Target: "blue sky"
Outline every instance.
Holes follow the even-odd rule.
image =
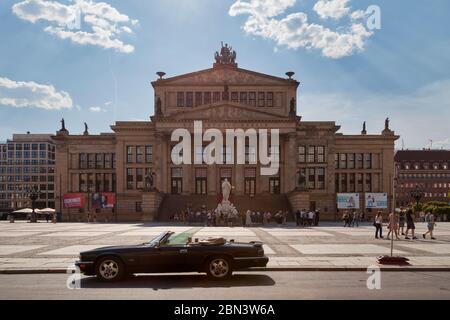
[[[117,32],[112,35],[116,48],[104,43],[97,44],[62,38],[59,24],[48,17],[48,11],[37,10],[50,3],[58,8],[74,5],[73,1],[21,0],[1,0],[0,5],[0,140],[7,140],[13,133],[34,132],[55,132],[63,116],[71,133],[82,133],[84,121],[88,123],[91,133],[108,132],[115,120],[146,120],[153,114],[153,91],[149,83],[156,79],[155,72],[162,70],[171,76],[212,67],[214,52],[220,48],[220,40],[230,43],[237,52],[239,67],[279,76],[290,70],[297,72],[295,78],[300,81],[298,113],[306,120],[333,120],[342,126],[342,133],[359,133],[363,121],[367,121],[368,133],[378,133],[383,129],[385,117],[391,117],[391,128],[403,136],[396,146],[401,147],[402,139],[406,148],[423,148],[433,139],[434,147],[450,148],[450,2],[446,0],[419,1],[339,0],[113,0],[97,1],[114,13],[110,21],[114,27],[127,27],[128,32]],[[362,44],[345,51],[345,44],[330,54],[314,39],[300,32],[300,19],[307,17],[308,24],[321,32],[348,34],[351,26],[358,23],[365,26],[365,17],[355,22],[349,16],[351,12],[365,11],[371,4],[381,8],[381,29],[362,37]],[[90,0],[77,0],[88,4],[92,12],[82,12],[81,31],[92,32],[84,17],[105,18],[95,12],[95,3]],[[256,28],[245,27],[252,17],[258,22]],[[335,2],[345,7],[325,7],[326,2]],[[291,15],[296,18],[288,23],[282,21]],[[288,29],[271,29],[274,25]],[[317,8],[318,1],[325,5]],[[40,18],[33,22],[39,12]]]

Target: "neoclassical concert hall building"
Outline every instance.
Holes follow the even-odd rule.
[[[212,68],[167,78],[163,72],[158,72],[158,79],[152,82],[155,100],[154,113],[147,121],[119,121],[111,126],[112,132],[92,136],[87,130],[81,135],[70,134],[64,124],[53,138],[56,145],[55,204],[58,211],[62,212],[64,220],[86,220],[87,215],[95,215],[97,220],[138,221],[165,220],[189,206],[194,209],[204,206],[213,210],[221,199],[221,184],[225,178],[233,185],[231,200],[239,211],[254,210],[269,211],[307,209],[321,209],[321,219],[335,219],[338,214],[336,199],[337,193],[360,193],[361,207],[365,192],[388,193],[389,208],[392,203],[394,168],[394,143],[398,136],[390,129],[388,119],[383,131],[375,135],[366,133],[365,127],[359,135],[346,135],[339,132],[340,126],[333,121],[302,121],[301,111],[309,106],[298,106],[297,91],[300,83],[294,79],[294,72],[287,72],[284,78],[239,68],[236,62],[236,54],[231,47],[224,46],[215,55],[215,61]],[[173,164],[170,151],[177,142],[171,142],[172,132],[180,127],[194,131],[194,121],[202,121],[204,130],[210,128],[225,129],[280,129],[279,168],[278,174],[270,176],[261,175],[260,164]],[[93,195],[101,193],[109,196],[108,205],[98,205]],[[246,159],[253,157],[256,151],[246,146]],[[224,158],[230,157],[231,151],[224,147]],[[200,151],[193,147],[192,154]]]

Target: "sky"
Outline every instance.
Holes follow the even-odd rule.
[[[60,126],[62,116],[71,134],[81,134],[87,121],[91,133],[110,132],[110,127],[115,121],[148,120],[153,113],[153,90],[150,83],[156,79],[156,72],[165,71],[169,77],[212,67],[214,54],[222,41],[230,44],[237,53],[237,61],[242,68],[282,77],[289,71],[295,71],[294,78],[301,82],[298,94],[298,114],[306,121],[336,121],[345,135],[359,133],[365,120],[369,134],[380,134],[387,116],[391,119],[391,129],[401,136],[396,148],[450,148],[450,0],[417,1],[397,0],[105,0],[0,0],[0,140],[10,139],[13,133],[54,133]]]

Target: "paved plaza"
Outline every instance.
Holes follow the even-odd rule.
[[[276,269],[344,269],[366,268],[370,265],[374,265],[378,256],[390,253],[390,241],[383,239],[374,239],[374,228],[368,224],[355,228],[345,228],[336,223],[326,223],[318,227],[298,228],[293,224],[282,226],[242,228],[188,226],[177,224],[170,225],[152,224],[141,224],[64,223],[54,224],[42,222],[35,224],[20,222],[12,223],[0,222],[0,272],[40,271],[61,272],[67,269],[77,259],[79,252],[103,246],[137,244],[145,242],[163,231],[169,230],[179,233],[187,231],[194,234],[194,238],[221,237],[246,242],[257,240],[264,242],[264,249],[270,260],[268,267]],[[426,227],[424,223],[418,223],[416,231],[419,240],[404,240],[394,241],[395,253],[410,258],[411,268],[435,268],[450,269],[450,223],[438,223],[435,234],[438,240],[423,239],[422,234]]]

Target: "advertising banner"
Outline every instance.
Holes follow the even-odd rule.
[[[85,206],[85,198],[84,194],[65,194],[63,197],[63,202],[64,208],[78,208],[78,209],[86,207]]]
[[[377,209],[386,209],[388,208],[388,204],[387,193],[366,193],[365,196],[365,207],[368,209],[376,208]]]
[[[110,208],[114,208],[115,204],[115,194],[113,193],[93,193],[91,199],[91,207],[94,209]]]
[[[359,193],[338,193],[337,196],[337,203],[338,209],[359,209],[360,205],[359,204],[360,200]]]

